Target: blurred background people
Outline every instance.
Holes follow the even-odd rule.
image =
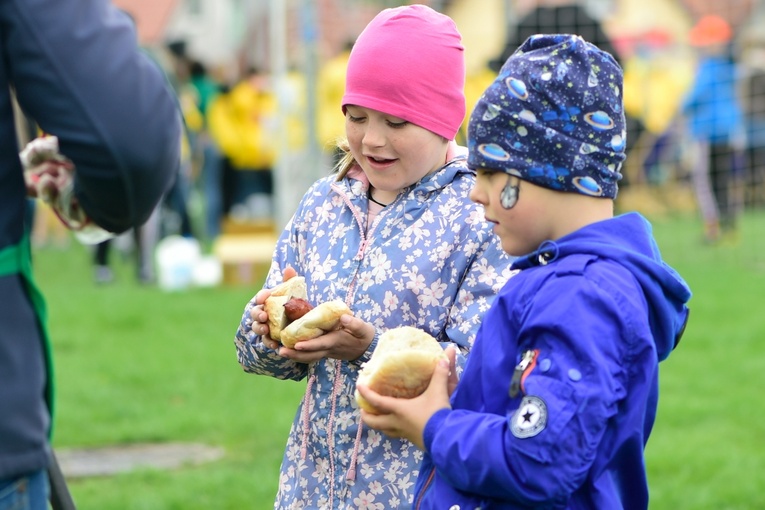
[[[173,59],[171,66],[166,66],[166,76],[175,91],[184,120],[184,130],[181,142],[181,163],[178,174],[163,200],[159,217],[160,237],[178,233],[185,237],[194,237],[191,217],[189,208],[192,186],[194,180],[192,160],[196,132],[202,128],[203,120],[196,97],[196,91],[190,84],[190,75],[191,61],[188,57],[185,40],[168,42],[167,48]],[[152,245],[156,244],[155,240]]]
[[[156,280],[156,274],[153,257],[154,251],[160,238],[160,226],[159,221],[161,206],[157,206],[149,218],[143,225],[134,228],[117,238],[104,240],[93,247],[94,283],[101,285],[111,284],[115,279],[115,275],[112,265],[112,252],[116,248],[124,258],[131,259],[135,265],[135,277],[137,282],[144,285],[154,284]]]
[[[751,208],[762,208],[765,204],[765,27],[761,16],[752,20],[752,23],[745,32],[742,37],[740,63],[742,76],[741,83],[741,94],[747,137],[746,164],[746,170],[744,178],[744,206]]]
[[[698,203],[703,222],[704,242],[715,243],[724,235],[735,236],[738,220],[743,208],[742,192],[745,142],[744,120],[738,91],[739,75],[731,44],[733,32],[728,22],[719,16],[709,15],[699,19],[690,32],[689,41],[699,52],[699,60],[694,82],[683,103],[682,112],[690,135],[697,145],[698,157],[693,174]]]
[[[193,124],[187,120],[187,125],[193,134],[192,152],[201,162],[199,174],[197,178],[201,188],[204,205],[204,233],[208,241],[212,241],[219,236],[223,217],[222,185],[224,160],[220,149],[210,133],[208,118],[210,105],[221,92],[221,84],[213,78],[204,64],[193,59],[189,65],[189,87],[193,92],[194,106],[198,114],[197,123]]]
[[[347,41],[340,52],[326,61],[320,69],[317,87],[317,121],[316,125],[318,142],[323,151],[331,155],[331,165],[333,169],[343,156],[343,152],[337,148],[339,140],[345,137],[345,119],[337,114],[340,107],[345,90],[345,84],[347,64],[353,45],[353,41]]]
[[[273,167],[279,142],[276,135],[275,122],[277,111],[277,99],[270,82],[268,74],[256,67],[249,67],[243,77],[229,90],[217,96],[209,106],[209,125],[210,133],[225,156],[223,195],[223,212],[235,219],[243,221],[252,220],[271,220],[273,216]]]
[[[494,59],[490,61],[490,66],[495,72],[499,71],[502,65],[528,37],[536,34],[551,33],[565,33],[579,35],[599,48],[611,54],[618,62],[620,58],[619,53],[604,30],[600,20],[595,18],[587,9],[576,0],[536,0],[533,7],[512,26],[508,30],[506,39],[501,53]]]

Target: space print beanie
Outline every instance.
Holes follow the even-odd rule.
[[[599,197],[615,198],[618,190],[617,181],[622,177],[620,170],[625,157],[626,131],[622,102],[623,74],[621,68],[610,54],[574,35],[554,34],[529,37],[504,64],[495,80],[486,90],[475,106],[468,125],[468,166],[472,168],[502,171],[545,188]]]
[[[348,61],[345,93],[342,101],[343,113],[349,104],[372,109],[400,118],[424,128],[452,141],[465,118],[466,110],[464,91],[465,79],[464,49],[459,31],[451,18],[423,5],[409,5],[383,10],[367,25],[354,44]]]

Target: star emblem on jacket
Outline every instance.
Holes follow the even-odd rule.
[[[527,395],[523,398],[519,407],[514,413],[511,419],[511,430],[514,436],[520,438],[527,438],[535,436],[541,432],[545,428],[547,421],[547,408],[545,402],[539,397]]]

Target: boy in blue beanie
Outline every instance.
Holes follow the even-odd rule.
[[[470,199],[482,204],[506,252],[519,257],[512,266],[520,272],[509,279],[486,315],[458,385],[453,364],[439,364],[425,394],[410,400],[382,396],[359,384],[358,390],[379,412],[361,412],[366,424],[391,436],[408,438],[425,451],[416,489],[414,509],[489,508],[647,509],[649,499],[643,450],[655,420],[658,395],[658,365],[676,346],[687,322],[690,290],[681,277],[662,261],[648,222],[636,212],[614,217],[613,208],[626,143],[622,102],[622,71],[611,55],[574,35],[540,35],[529,38],[505,63],[498,76],[477,103],[468,124],[469,166],[479,174]]]

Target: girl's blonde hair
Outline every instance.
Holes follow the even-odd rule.
[[[350,150],[350,146],[347,138],[343,137],[338,139],[336,145],[337,149],[343,152],[343,156],[338,161],[332,170],[338,174],[336,180],[337,181],[341,181],[347,174],[349,170],[353,167],[356,162]]]

